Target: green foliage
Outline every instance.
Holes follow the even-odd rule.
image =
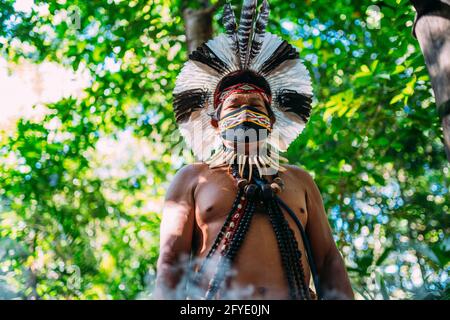
[[[31,13],[14,10],[14,1],[0,0],[0,54],[12,64],[52,61],[73,69],[86,68],[92,79],[82,98],[68,98],[46,106],[49,112],[40,120],[20,119],[13,130],[2,130],[0,136],[0,298],[136,298],[148,295],[157,257],[160,204],[172,175],[183,163],[193,159],[179,141],[171,108],[171,94],[176,76],[187,57],[181,9],[183,2],[194,8],[198,1],[164,0],[134,1],[36,1]],[[313,76],[315,99],[311,120],[304,132],[289,149],[287,157],[313,174],[322,194],[339,247],[346,260],[354,288],[362,298],[448,298],[449,242],[449,166],[444,156],[441,131],[422,54],[410,31],[414,15],[407,0],[371,1],[340,0],[332,4],[322,0],[289,1],[271,0],[270,32],[281,34],[297,46]],[[98,151],[102,138],[117,142],[125,132],[151,150],[145,157],[133,156],[133,149],[127,162],[120,164],[125,175],[101,175],[110,164]],[[367,8],[375,4],[382,14],[379,27],[373,28],[367,24]],[[215,16],[215,29],[221,31],[218,21],[221,15],[220,9]]]

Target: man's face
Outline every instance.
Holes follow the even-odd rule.
[[[231,112],[236,110],[243,106],[251,106],[256,108],[262,112],[268,115],[269,113],[266,107],[263,99],[261,95],[257,93],[233,93],[224,101],[220,112],[219,119],[221,119]],[[271,120],[273,124],[273,119],[271,119]]]
[[[268,133],[266,129],[260,128],[254,128],[255,124],[251,121],[246,124],[251,126],[245,128],[239,126],[231,127],[231,132],[227,131],[226,132],[222,131],[226,124],[222,123],[219,127],[218,123],[213,120],[213,124],[225,139],[224,143],[229,147],[233,146],[235,147],[239,145],[244,146],[247,151],[249,151],[248,147],[258,147],[265,139]],[[270,113],[265,104],[264,99],[259,93],[233,93],[224,101],[220,110],[220,114],[216,115],[219,121],[226,121],[228,115],[235,114],[243,107],[250,107],[258,113],[269,116]],[[270,122],[269,126],[272,127],[275,119],[271,114],[270,118]],[[237,144],[233,144],[232,140],[238,138],[234,142],[241,141]],[[239,117],[243,115],[238,113]],[[244,141],[244,145],[240,143]],[[229,134],[231,134],[231,141]],[[245,141],[239,139],[245,139]]]

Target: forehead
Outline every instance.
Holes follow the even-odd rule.
[[[260,94],[256,93],[232,93],[224,102],[224,104],[239,103],[260,103],[260,102],[264,103],[264,99],[263,98]]]

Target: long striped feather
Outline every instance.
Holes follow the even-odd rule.
[[[255,30],[251,46],[249,59],[248,66],[260,51],[264,40],[265,32],[268,22],[270,10],[267,0],[264,0],[260,9],[256,23]]]
[[[252,37],[253,28],[255,15],[256,11],[257,0],[244,0],[242,8],[240,21],[239,24],[238,34],[240,51],[241,63],[241,69],[247,69],[248,65],[248,61],[250,53],[250,41]]]
[[[238,57],[239,55],[239,43],[237,35],[237,25],[235,15],[230,3],[227,3],[224,5],[222,22],[223,24],[227,35],[232,41],[232,48]]]

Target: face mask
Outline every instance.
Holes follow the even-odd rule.
[[[272,129],[269,116],[256,108],[251,106],[244,106],[232,112],[231,112],[222,118],[219,122],[219,128],[222,138],[227,141],[236,142],[247,143],[265,140]]]

